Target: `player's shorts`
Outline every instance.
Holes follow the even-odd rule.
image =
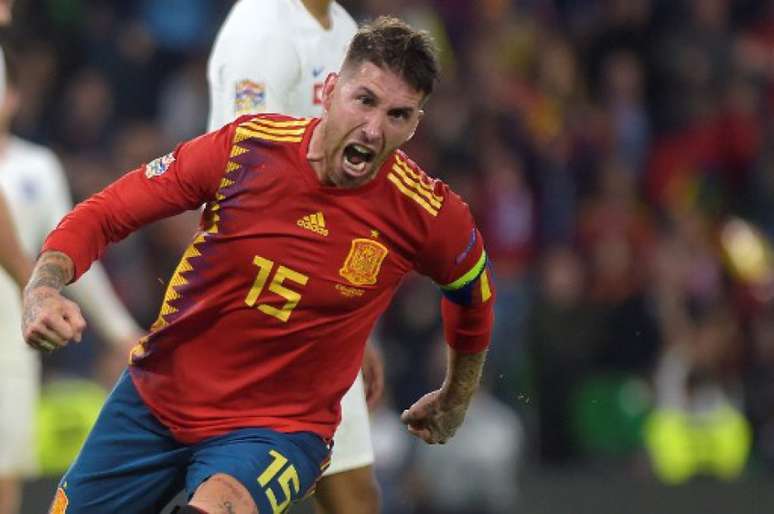
[[[28,477],[35,475],[37,470],[36,439],[36,417],[39,392],[39,365],[35,354],[33,362],[25,363],[23,362],[0,366],[0,476],[13,476]]]
[[[374,460],[370,429],[369,416],[365,396],[363,380],[360,373],[358,377],[342,399],[341,403],[342,415],[341,422],[334,435],[334,443],[330,466],[325,470],[323,477],[373,464]]]
[[[241,429],[191,445],[180,444],[152,414],[140,398],[126,370],[107,400],[79,455],[60,482],[50,514],[70,514],[103,514],[115,512],[125,514],[156,514],[183,488],[191,496],[202,483],[214,474],[225,473],[239,480],[248,490],[257,504],[260,513],[284,512],[286,506],[304,497],[313,487],[328,459],[329,448],[320,437],[308,432],[286,434],[267,429]]]

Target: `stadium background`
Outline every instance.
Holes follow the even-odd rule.
[[[388,389],[383,406],[374,414],[374,435],[386,514],[615,513],[762,513],[774,510],[774,278],[769,238],[774,234],[774,126],[774,2],[761,0],[433,0],[342,0],[357,20],[391,12],[433,32],[443,49],[444,76],[408,152],[431,173],[447,181],[470,202],[487,240],[499,291],[496,329],[483,389],[458,437],[443,448],[422,447],[399,427],[396,413],[439,382],[441,348],[436,289],[425,280],[408,280],[377,331],[386,359]],[[76,201],[84,198],[130,169],[168,151],[179,141],[203,132],[207,113],[206,57],[216,30],[232,2],[213,0],[88,1],[84,0],[19,0],[4,41],[17,58],[22,104],[13,132],[54,149],[65,164]],[[46,432],[41,438],[43,460],[54,475],[96,402],[77,377],[108,385],[124,361],[90,336],[86,343],[45,358]],[[118,292],[146,327],[153,321],[168,276],[196,221],[195,213],[152,225],[112,249],[104,259]],[[43,512],[55,478],[43,477],[26,485],[24,513]]]

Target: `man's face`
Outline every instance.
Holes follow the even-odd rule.
[[[424,97],[423,93],[415,90],[396,74],[367,61],[356,67],[343,70],[340,75],[329,75],[323,89],[323,105],[325,109],[326,128],[323,141],[325,157],[325,180],[336,187],[356,187],[372,179],[386,158],[413,135],[422,113],[420,107]]]

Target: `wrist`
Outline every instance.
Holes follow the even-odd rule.
[[[50,296],[55,294],[59,294],[60,290],[56,288],[46,285],[36,285],[29,283],[22,291],[22,296],[23,300],[29,299],[35,297],[43,297]]]
[[[74,268],[72,260],[64,253],[53,251],[46,251],[39,258],[33,271],[29,282],[25,288],[25,295],[27,291],[31,292],[40,288],[46,288],[58,293],[69,281],[73,276]]]
[[[452,387],[449,383],[444,383],[440,390],[438,399],[440,405],[443,410],[451,410],[462,407],[467,408],[472,398],[474,391],[465,391]]]

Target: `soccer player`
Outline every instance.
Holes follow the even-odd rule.
[[[235,5],[218,33],[208,64],[208,78],[210,97],[209,130],[215,130],[240,115],[274,112],[298,116],[319,116],[323,113],[321,93],[326,75],[338,70],[344,58],[347,46],[357,30],[357,24],[339,4],[330,0],[240,0]],[[366,345],[363,365],[369,391],[367,403],[361,374],[341,400],[341,422],[336,433],[330,464],[317,486],[314,497],[317,514],[378,514],[380,504],[378,487],[373,470],[373,451],[370,434],[368,407],[376,402],[382,391],[382,363],[371,343]],[[316,228],[314,215],[308,221],[310,228]]]
[[[46,235],[72,207],[63,171],[56,157],[49,150],[11,135],[9,125],[17,107],[18,95],[14,82],[13,65],[8,65],[4,98],[0,106],[0,197],[3,201],[0,210],[0,232],[4,232],[0,246],[0,355],[0,472],[0,514],[18,514],[23,478],[36,471],[35,434],[36,407],[39,390],[40,361],[37,354],[24,344],[21,328],[21,288],[26,282],[32,269],[32,257],[42,245]],[[115,295],[103,270],[98,266],[70,291],[82,304],[105,340],[127,354],[142,332]]]
[[[61,347],[80,334],[85,324],[75,304],[59,295],[62,286],[77,279],[102,252],[107,244],[154,220],[206,204],[200,226],[171,279],[156,322],[132,353],[130,366],[117,383],[79,455],[60,483],[50,512],[73,514],[146,514],[158,511],[182,485],[191,496],[181,513],[279,514],[310,491],[328,460],[330,442],[339,420],[341,399],[358,374],[367,337],[406,273],[417,270],[439,284],[444,294],[441,304],[449,360],[442,387],[423,396],[400,415],[410,432],[430,444],[445,443],[460,425],[479,382],[491,331],[493,295],[482,238],[465,203],[444,184],[427,176],[399,147],[413,135],[437,77],[437,58],[430,37],[393,18],[381,18],[357,31],[339,73],[328,74],[322,89],[323,116],[309,119],[270,114],[242,116],[218,130],[179,145],[176,150],[134,170],[75,208],[48,238],[24,293],[24,334],[28,343],[39,348]]]

